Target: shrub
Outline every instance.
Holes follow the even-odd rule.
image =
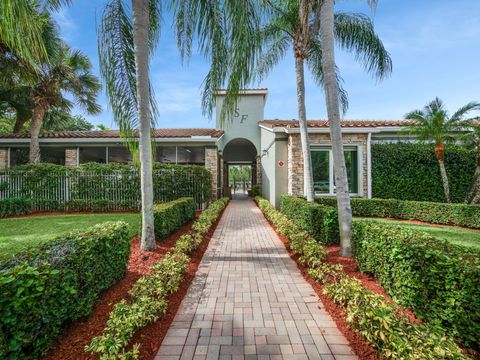
[[[125,271],[130,250],[130,240],[128,234],[128,225],[121,222],[99,224],[84,232],[72,233],[3,261],[0,265],[0,347],[0,358],[37,358],[46,351],[58,335],[64,323],[89,315],[95,302],[101,293],[122,277]]]
[[[155,235],[157,239],[162,239],[195,217],[195,203],[193,198],[181,198],[176,200],[164,203],[154,205],[154,221]]]
[[[474,228],[480,228],[480,205],[451,204],[415,201],[406,201],[391,199],[358,199],[351,199],[352,210],[353,216],[370,217],[381,217],[410,220],[414,220],[437,224],[453,225]],[[316,200],[319,204],[335,206],[337,201],[333,198],[320,198]]]
[[[281,211],[300,228],[306,231],[314,238],[322,244],[330,244],[339,243],[339,234],[338,213],[335,207],[320,205],[321,204],[307,202],[303,197],[286,195],[281,195],[280,205]]]
[[[418,324],[410,322],[405,316],[401,316],[402,310],[394,303],[388,303],[384,297],[362,287],[359,281],[346,275],[339,264],[330,264],[325,262],[326,254],[325,248],[314,240],[310,235],[297,228],[295,224],[274,208],[267,200],[257,197],[256,200],[260,208],[281,234],[287,237],[289,248],[299,256],[299,261],[308,268],[308,274],[317,281],[325,284],[324,293],[332,297],[334,301],[344,307],[347,313],[347,322],[355,329],[359,330],[380,352],[388,358],[415,359],[466,359],[454,342],[443,334],[442,330],[429,324]]]
[[[438,164],[435,157],[433,146],[428,144],[395,143],[397,144],[374,144],[371,149],[372,159],[372,191],[374,197],[408,200],[440,202],[444,201],[444,195],[442,182]],[[472,182],[475,168],[475,153],[458,146],[448,145],[445,152],[445,160],[446,170],[449,177],[451,196],[453,202],[462,202]]]
[[[254,197],[261,196],[262,191],[261,190],[261,186],[259,185],[253,185],[252,188],[252,196]]]
[[[30,213],[32,208],[31,200],[27,198],[10,198],[8,199],[0,200],[0,218],[15,215],[22,215]]]
[[[353,227],[353,235],[352,239],[354,255],[361,270],[374,276],[397,302],[413,310],[418,317],[446,329],[452,335],[464,341],[467,346],[478,348],[480,329],[480,251],[451,244],[422,232],[393,225],[381,224],[366,220],[355,220]]]
[[[187,268],[189,260],[189,254],[196,250],[204,239],[204,235],[209,231],[228,202],[228,198],[223,198],[214,202],[201,214],[192,227],[191,231],[178,239],[172,251],[168,253],[157,263],[153,266],[151,274],[141,277],[134,285],[130,291],[131,299],[118,302],[110,314],[105,328],[101,335],[95,337],[84,350],[98,354],[101,359],[137,359],[139,354],[139,345],[134,343],[131,349],[127,350],[130,341],[136,331],[157,320],[167,311],[168,307],[166,296],[178,290],[184,278],[184,274]]]

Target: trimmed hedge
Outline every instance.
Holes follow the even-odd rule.
[[[351,198],[352,212],[354,216],[369,217],[382,217],[409,220],[414,220],[437,224],[452,225],[473,228],[480,228],[480,205],[453,204],[415,201],[405,201],[393,199],[375,199]],[[336,198],[317,198],[316,202],[323,205],[332,206],[336,206]]]
[[[444,202],[444,196],[443,187],[438,163],[435,157],[433,145],[427,144],[397,143],[393,144],[373,144],[371,149],[372,159],[372,193],[375,198],[392,198],[404,200]],[[451,198],[453,202],[462,202],[472,182],[475,169],[475,153],[460,146],[448,145],[445,152],[445,162],[447,174],[449,178]]]
[[[128,234],[128,224],[121,222],[109,222],[97,225],[86,231],[69,234],[26,252],[20,253],[0,263],[0,359],[37,358],[45,353],[58,335],[64,323],[81,318],[90,314],[93,306],[102,292],[116,282],[125,272],[130,251],[130,238]]]
[[[398,303],[413,310],[419,318],[446,329],[450,334],[462,340],[467,346],[479,349],[480,331],[480,251],[451,244],[422,232],[393,225],[381,224],[366,220],[354,220],[352,242],[354,255],[362,272],[372,274]]]
[[[27,198],[10,198],[8,199],[0,200],[0,218],[15,215],[22,215],[30,213],[32,207],[31,200]]]
[[[331,206],[326,206],[315,203],[307,202],[303,197],[287,195],[282,195],[280,201],[280,208],[282,212],[300,228],[306,231],[314,238],[322,244],[334,244],[339,243],[339,234],[338,213],[336,208]]]
[[[403,310],[394,302],[387,302],[384,297],[364,288],[358,280],[347,276],[342,267],[338,263],[333,265],[325,262],[326,254],[326,249],[308,234],[300,229],[282,213],[277,210],[265,199],[257,196],[256,200],[258,205],[268,220],[272,222],[279,232],[288,238],[288,246],[295,254],[299,255],[299,261],[308,268],[308,274],[317,281],[324,284],[324,293],[330,297],[344,308],[347,314],[347,322],[353,329],[357,330],[383,355],[387,358],[419,360],[442,359],[467,359],[452,339],[444,335],[442,330],[427,323],[418,324],[412,322],[403,314]]]
[[[154,205],[154,223],[155,235],[158,240],[164,238],[171,233],[176,230],[189,221],[195,218],[196,205],[193,198],[181,198],[176,200],[164,203]]]
[[[228,198],[223,198],[214,202],[201,214],[192,227],[191,231],[181,236],[177,241],[173,250],[169,252],[157,263],[152,268],[152,273],[142,277],[137,281],[129,292],[132,297],[128,300],[123,300],[116,304],[110,315],[105,328],[99,336],[95,337],[85,350],[96,354],[102,359],[139,359],[139,344],[134,344],[129,348],[130,342],[136,331],[159,319],[161,315],[165,314],[168,308],[167,295],[177,291],[184,279],[184,274],[190,260],[189,255],[198,248],[228,202]]]

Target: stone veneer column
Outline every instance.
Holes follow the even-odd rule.
[[[0,170],[3,170],[8,168],[9,167],[8,160],[8,148],[0,148]]]
[[[210,148],[206,147],[205,150],[205,167],[211,172],[212,178],[212,198],[213,200],[217,199],[218,177],[218,152],[216,148]]]
[[[65,165],[71,167],[79,166],[78,165],[78,148],[66,148],[65,151]]]

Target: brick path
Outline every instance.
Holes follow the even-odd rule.
[[[232,200],[226,209],[213,236],[196,275],[156,356],[155,360],[201,359],[323,359],[351,360],[356,358],[346,340],[339,331],[312,288],[303,278],[281,241],[272,229],[252,200]]]

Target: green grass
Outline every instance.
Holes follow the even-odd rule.
[[[467,229],[465,228],[451,226],[437,225],[427,225],[395,220],[372,218],[367,219],[385,223],[398,225],[403,227],[417,229],[428,233],[433,236],[447,241],[454,244],[475,248],[480,250],[480,230]]]
[[[61,235],[74,231],[82,231],[96,224],[108,221],[124,221],[130,224],[130,231],[132,236],[138,233],[140,225],[140,214],[120,213],[99,213],[97,214],[59,215],[40,216],[0,219],[0,257],[7,257],[19,252],[54,239]]]

